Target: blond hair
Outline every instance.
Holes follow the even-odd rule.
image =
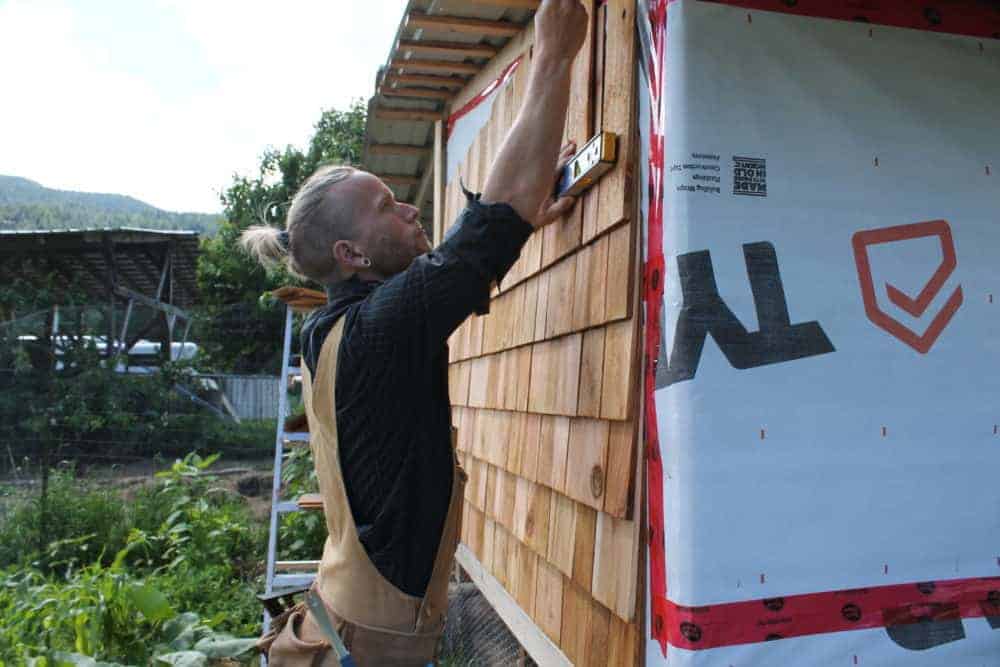
[[[309,177],[294,196],[288,213],[284,232],[271,225],[254,225],[245,230],[240,236],[240,244],[248,254],[266,267],[272,267],[283,264],[295,275],[324,284],[336,278],[338,273],[332,246],[339,240],[352,238],[353,232],[349,212],[327,195],[330,187],[354,174],[358,170],[348,166],[326,166],[319,169]]]

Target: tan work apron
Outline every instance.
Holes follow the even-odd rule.
[[[423,666],[433,661],[444,626],[448,597],[448,580],[459,536],[466,476],[454,456],[455,434],[452,430],[453,480],[449,505],[429,584],[423,598],[408,595],[384,578],[371,561],[361,542],[349,505],[340,464],[336,422],[335,385],[338,353],[345,320],[341,318],[326,338],[320,353],[314,382],[304,364],[302,370],[304,403],[310,431],[310,444],[324,505],[328,534],[313,590],[323,599],[333,624],[360,667],[376,666]],[[271,667],[313,667],[339,664],[336,656],[309,612],[301,604],[274,621],[274,630],[263,640]]]

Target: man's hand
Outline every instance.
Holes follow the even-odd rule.
[[[549,195],[542,204],[534,221],[534,225],[536,229],[555,221],[571,211],[576,201],[576,197],[569,195],[565,195],[556,199],[555,190],[563,170],[575,154],[576,144],[573,140],[562,147],[553,182]]]
[[[558,61],[571,62],[585,41],[588,22],[587,11],[578,0],[544,0],[535,16],[536,61]]]
[[[588,13],[579,0],[544,0],[535,17],[535,44],[530,77],[524,98],[516,120],[504,141],[490,169],[483,187],[483,200],[489,202],[507,202],[525,220],[537,228],[556,219],[572,207],[572,197],[551,201],[554,188],[552,174],[557,162],[567,159],[576,149],[567,147],[560,156],[559,146],[563,136],[569,97],[572,63],[587,36]]]

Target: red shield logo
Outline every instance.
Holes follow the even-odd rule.
[[[956,254],[950,227],[944,219],[926,222],[860,231],[854,234],[852,242],[866,314],[872,322],[922,354],[926,354],[962,304],[963,296],[961,285],[956,288],[922,334],[917,333],[882,310],[877,301],[868,252],[869,246],[928,237],[938,237],[941,245],[942,259],[938,268],[915,297],[906,294],[892,285],[886,283],[886,295],[891,302],[915,318],[922,317],[957,266]]]

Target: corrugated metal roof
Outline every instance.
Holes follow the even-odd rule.
[[[93,228],[42,230],[0,230],[0,235],[20,235],[37,237],[102,233],[107,232],[124,233],[133,232],[151,238],[158,236],[181,238],[187,237],[197,239],[199,232],[190,230],[154,230],[130,227],[104,227],[100,228]]]
[[[369,103],[363,167],[386,180],[399,200],[420,206],[425,224],[432,223],[433,193],[428,184],[433,171],[434,120],[447,117],[451,98],[515,35],[525,28],[540,2],[536,0],[409,0],[386,63],[378,72],[374,94]]]
[[[181,307],[193,305],[196,300],[196,266],[199,249],[199,234],[191,231],[151,230],[135,228],[105,228],[101,229],[39,230],[0,230],[0,280],[10,285],[15,277],[42,280],[54,273],[58,286],[70,286],[81,289],[99,301],[107,298],[107,281],[114,275],[119,284],[151,298],[155,297],[163,264],[167,253],[171,255],[172,303]]]

